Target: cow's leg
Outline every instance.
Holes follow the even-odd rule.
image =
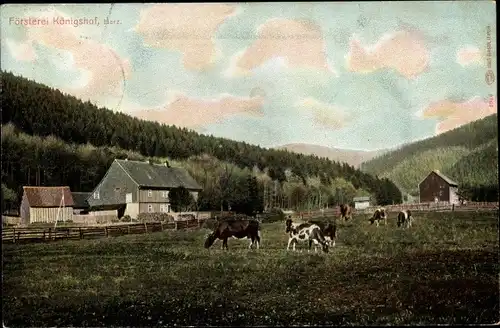
[[[228,251],[228,238],[226,238],[228,237],[224,238],[223,243],[223,249],[225,247]]]
[[[379,227],[379,220],[376,220],[376,226]]]
[[[289,238],[288,245],[287,246],[287,250],[291,249],[290,248],[290,246],[293,240],[293,238]]]
[[[386,226],[387,224],[387,218],[384,218],[384,222]]]
[[[309,247],[308,252],[310,252],[312,245],[313,241],[311,240],[309,240]]]
[[[256,244],[258,250],[260,247],[260,239],[261,241],[260,235],[260,231],[258,231],[257,234],[256,238],[257,246]]]
[[[255,241],[255,239],[256,238],[252,237],[249,239],[251,240],[249,245],[249,249],[252,249],[252,247]]]

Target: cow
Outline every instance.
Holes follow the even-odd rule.
[[[247,238],[251,239],[251,244],[250,242],[249,249],[250,249],[255,245],[258,250],[260,246],[260,226],[259,222],[255,220],[243,219],[229,219],[223,221],[219,223],[212,233],[209,234],[206,239],[204,245],[206,249],[210,248],[217,239],[223,240],[222,249],[226,248],[228,251],[228,245],[227,240],[231,237],[239,239],[243,238]]]
[[[386,212],[384,208],[379,208],[374,211],[373,215],[369,220],[371,223],[372,225],[375,221],[378,228],[379,225],[379,221],[384,220],[385,225],[387,225],[387,217]]]
[[[315,244],[315,252],[317,252],[317,247],[321,245],[323,252],[328,253],[328,246],[329,244],[325,238],[319,226],[315,224],[309,223],[294,224],[291,219],[286,219],[286,233],[289,233],[289,237],[287,249],[288,251],[290,247],[292,243],[294,252],[296,244],[300,241],[309,241],[309,252],[311,248],[313,243]]]
[[[329,222],[325,224],[325,223],[318,221],[309,221],[309,223],[319,226],[329,246],[330,247],[334,247],[336,243],[336,236],[337,226],[335,222],[333,223]]]
[[[398,217],[397,226],[399,227],[403,226],[403,228],[407,228],[411,227],[413,219],[412,215],[410,210],[403,210],[399,212]]]
[[[340,207],[340,218],[345,220],[346,222],[348,219],[352,219],[352,208],[347,204],[341,204]]]

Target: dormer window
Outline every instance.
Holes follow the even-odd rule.
[[[100,197],[99,192],[100,191],[95,191],[93,194],[94,199],[99,199],[99,195]]]
[[[148,197],[152,197],[152,190],[148,190]]]

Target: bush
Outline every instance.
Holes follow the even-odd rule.
[[[180,215],[179,216],[179,220],[194,220],[196,219],[194,215],[192,214],[182,214]]]
[[[146,222],[174,222],[174,217],[166,213],[154,212],[156,213],[140,213],[137,218],[139,222],[143,223]]]
[[[132,220],[130,216],[128,215],[126,215],[121,218],[121,222],[131,222]]]

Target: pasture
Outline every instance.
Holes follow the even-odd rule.
[[[327,253],[308,253],[306,244],[299,244],[296,253],[286,251],[287,239],[284,222],[264,223],[261,228],[262,242],[260,250],[248,250],[249,240],[229,240],[229,251],[222,251],[220,240],[209,250],[202,248],[208,229],[193,231],[168,231],[110,238],[21,245],[3,244],[3,316],[5,326],[68,326],[255,325],[391,325],[495,323],[499,320],[498,218],[496,213],[415,213],[414,225],[408,231],[396,227],[396,218],[393,212],[389,217],[387,226],[370,225],[365,215],[355,216],[352,221],[338,223],[337,245]]]

